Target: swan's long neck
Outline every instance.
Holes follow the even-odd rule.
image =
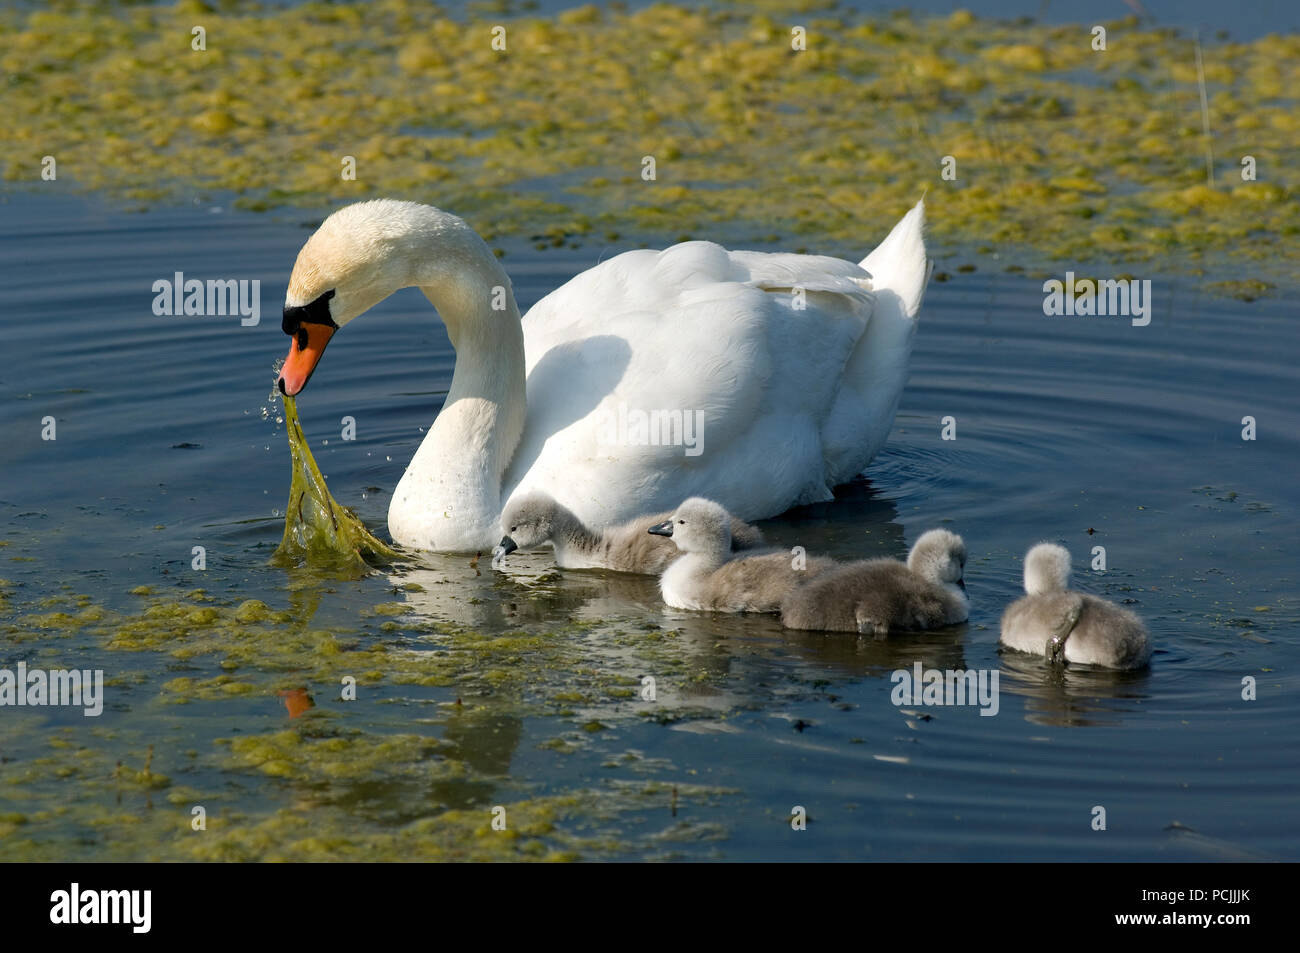
[[[389,514],[389,530],[397,542],[413,547],[446,551],[472,551],[490,548],[500,534],[501,480],[521,437],[526,415],[524,342],[520,315],[507,275],[480,237],[462,221],[442,213],[436,227],[416,236],[428,242],[418,251],[408,283],[419,285],[444,321],[457,357],[452,382],[442,408],[394,492]]]

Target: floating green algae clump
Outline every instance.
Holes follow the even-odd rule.
[[[319,564],[343,564],[364,572],[370,562],[389,562],[401,557],[399,553],[372,535],[356,515],[333,499],[303,435],[293,398],[286,396],[283,400],[285,411],[285,422],[292,463],[292,476],[283,537],[273,559],[284,565]]]
[[[691,235],[740,242],[759,236],[828,253],[862,252],[927,188],[932,240],[938,248],[989,243],[1021,250],[1025,262],[1163,259],[1195,271],[1225,260],[1275,263],[1296,234],[1300,165],[1287,160],[1300,146],[1300,36],[1206,42],[1203,56],[1215,175],[1208,185],[1193,39],[1131,18],[1107,22],[1107,50],[1093,50],[1092,22],[1061,26],[982,19],[960,10],[948,17],[874,16],[807,3],[658,4],[635,10],[574,9],[551,15],[512,15],[510,4],[454,16],[415,0],[366,3],[60,7],[17,6],[0,12],[0,67],[7,85],[5,124],[12,143],[0,160],[0,176],[42,188],[91,188],[137,201],[174,200],[200,189],[233,190],[244,208],[308,207],[386,196],[430,202],[466,216],[484,234],[521,234],[546,247],[630,236],[661,242]],[[58,183],[39,178],[46,154],[58,159]],[[194,26],[206,29],[206,50],[191,49]],[[506,50],[492,48],[493,26],[505,26]],[[806,29],[806,50],[792,50],[793,27]],[[341,178],[346,156],[356,160],[356,178]],[[655,160],[654,179],[643,177],[647,155]],[[1241,178],[1248,156],[1258,180]]]

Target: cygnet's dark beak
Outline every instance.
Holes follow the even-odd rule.
[[[956,583],[960,589],[964,592],[966,591],[966,585],[963,578],[958,580]]]
[[[670,537],[673,535],[672,530],[672,521],[669,520],[653,526],[648,529],[648,533],[660,536]]]
[[[518,546],[512,538],[507,535],[502,538],[499,544],[502,555],[507,555],[517,550]]]

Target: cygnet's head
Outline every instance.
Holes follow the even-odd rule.
[[[502,513],[501,522],[504,535],[499,545],[504,555],[519,549],[530,549],[551,540],[555,529],[555,518],[560,506],[553,498],[544,493],[532,492],[512,499]]]
[[[729,551],[731,546],[731,517],[727,510],[718,503],[698,496],[685,501],[679,506],[670,519],[649,529],[652,534],[671,537],[680,551],[687,552],[716,553]]]
[[[1067,589],[1071,570],[1071,557],[1067,549],[1059,545],[1045,542],[1036,545],[1028,551],[1024,564],[1024,584],[1026,592],[1031,595],[1059,591]]]
[[[955,584],[964,589],[963,575],[966,558],[966,548],[960,536],[945,529],[933,529],[922,534],[910,551],[907,563],[911,570],[929,581],[940,584]]]

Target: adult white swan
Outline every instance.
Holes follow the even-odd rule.
[[[294,338],[278,384],[284,394],[300,393],[334,332],[398,289],[418,285],[440,314],[456,352],[455,372],[444,405],[393,493],[388,524],[393,540],[411,548],[446,551],[484,550],[499,540],[502,505],[516,492],[544,490],[595,529],[676,505],[697,494],[717,500],[742,520],[762,519],[799,504],[832,499],[831,488],[858,474],[886,440],[904,384],[917,314],[928,277],[920,202],[860,264],[828,257],[727,250],[711,242],[691,240],[663,251],[635,250],[604,261],[543,298],[521,319],[506,273],[480,237],[462,219],[429,206],[380,199],[344,207],[327,218],[298,254],[288,289],[282,327]]]

